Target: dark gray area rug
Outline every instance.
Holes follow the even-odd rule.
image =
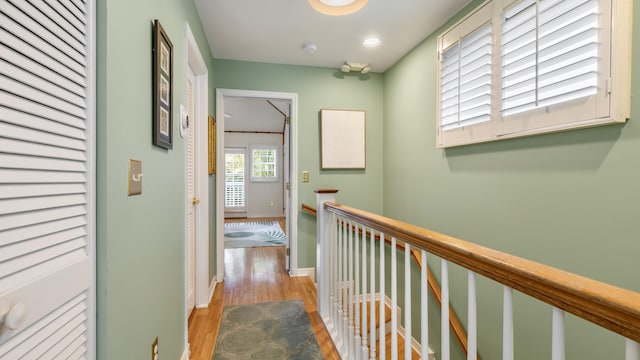
[[[313,330],[310,323],[302,300],[289,300],[246,305],[226,306],[223,311],[219,334],[216,342],[213,360],[240,359],[324,359]]]

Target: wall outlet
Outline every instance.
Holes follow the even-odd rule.
[[[157,335],[151,345],[152,355],[152,360],[158,360],[158,339]]]

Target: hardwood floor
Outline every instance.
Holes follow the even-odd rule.
[[[302,299],[319,344],[326,359],[340,359],[327,331],[317,311],[316,302],[316,289],[309,277],[289,277],[284,265],[285,257],[284,247],[257,247],[253,248],[225,249],[225,278],[223,283],[216,286],[213,298],[207,309],[195,309],[189,320],[189,340],[192,360],[210,360],[212,356],[221,318],[223,306],[229,305],[248,304],[271,301],[297,299]]]

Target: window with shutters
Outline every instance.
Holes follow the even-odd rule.
[[[630,115],[630,13],[631,1],[593,0],[520,0],[503,3],[487,1],[438,37],[439,65],[439,100],[437,128],[437,144],[439,148],[591,126],[624,122]],[[614,29],[611,22],[614,17],[618,20]]]
[[[251,182],[275,182],[279,179],[277,170],[278,164],[277,157],[278,153],[276,145],[253,145],[251,148]]]
[[[229,209],[235,209],[237,210],[245,208],[245,157],[246,149],[227,149],[225,152],[225,207]]]

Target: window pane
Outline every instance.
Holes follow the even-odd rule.
[[[230,208],[241,208],[245,207],[245,188],[244,165],[244,154],[227,153],[225,156],[225,207]]]

